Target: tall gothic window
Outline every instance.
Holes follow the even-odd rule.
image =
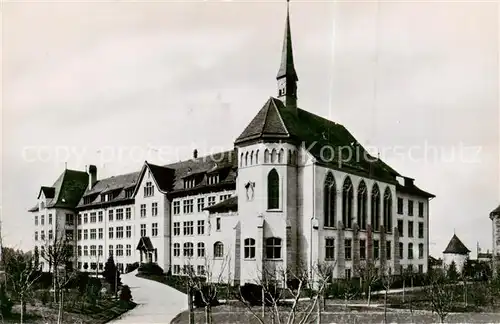
[[[274,169],[273,169],[269,172],[268,177],[268,209],[278,209],[279,207],[279,176],[276,170]]]
[[[353,187],[352,182],[348,176],[344,182],[342,192],[342,220],[345,228],[352,228],[352,221],[353,217],[352,213],[353,205]]]
[[[332,173],[328,173],[328,174],[325,180],[324,187],[324,227],[335,227],[336,197],[336,187],[334,178]]]
[[[384,220],[384,224],[386,232],[391,233],[392,231],[392,197],[390,189],[387,187],[384,194],[383,214]]]
[[[367,220],[367,189],[366,185],[364,181],[361,181],[358,187],[357,200],[357,222],[360,229],[366,230]]]
[[[377,184],[374,184],[373,189],[372,187],[371,204],[371,219],[372,229],[376,231],[378,231],[380,226],[380,193],[379,188]]]
[[[265,149],[264,154],[264,163],[269,163],[270,161],[270,157],[269,150],[267,149]]]

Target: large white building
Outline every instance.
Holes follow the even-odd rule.
[[[380,270],[389,268],[397,275],[403,267],[413,267],[420,272],[427,272],[429,248],[429,200],[435,196],[416,187],[413,179],[403,176],[379,159],[370,156],[344,126],[310,113],[297,105],[297,74],[294,66],[289,16],[287,12],[282,58],[277,78],[278,95],[268,99],[236,140],[233,150],[206,157],[197,157],[197,153],[189,160],[162,166],[145,163],[140,172],[98,179],[96,166],[90,166],[86,172],[65,170],[52,187],[41,187],[36,206],[30,210],[33,216],[35,246],[41,251],[49,236],[53,236],[56,230],[74,244],[75,259],[74,266],[83,271],[101,270],[108,256],[112,255],[121,269],[128,263],[151,261],[157,263],[165,270],[180,275],[187,266],[200,275],[206,272],[222,274],[224,279],[237,283],[253,281],[263,273],[275,270],[305,268],[311,271],[320,263],[335,263],[334,278],[355,276],[361,262],[372,259]]]

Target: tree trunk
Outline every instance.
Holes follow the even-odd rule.
[[[194,317],[193,302],[192,298],[191,289],[188,288],[187,295],[188,300],[189,318],[189,324],[194,324]]]
[[[265,295],[264,288],[262,288],[262,311],[261,309],[262,313],[262,317],[264,320],[265,316]]]
[[[64,295],[63,297],[64,292],[65,291],[61,290],[59,298],[59,304],[58,315],[57,324],[62,324],[63,322],[63,313]]]
[[[368,286],[368,306],[370,306],[371,298],[371,286],[372,285]]]
[[[318,303],[317,301],[316,309],[317,307],[317,318],[316,322],[317,324],[321,324],[321,308],[320,303],[321,305],[321,299]],[[318,296],[318,298],[322,298],[320,297]],[[323,306],[324,308],[324,305]]]
[[[403,303],[405,303],[405,280],[403,280],[403,293],[402,300],[403,298]]]
[[[387,323],[387,297],[388,289],[385,290],[384,299],[384,323]]]
[[[23,322],[24,318],[25,308],[24,298],[22,296],[20,299],[21,305],[20,322],[20,324],[21,324],[25,323]]]
[[[209,304],[205,306],[205,324],[212,324],[211,311],[211,305]]]

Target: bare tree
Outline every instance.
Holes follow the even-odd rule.
[[[367,301],[369,307],[371,300],[372,286],[380,279],[380,275],[374,264],[372,260],[365,260],[361,261],[357,267],[357,271],[360,277],[361,283],[362,281],[361,287],[363,287]]]
[[[387,323],[387,301],[388,293],[394,281],[394,276],[393,276],[391,268],[390,267],[383,271],[384,272],[381,278],[382,284],[384,288],[384,322]]]
[[[452,308],[455,300],[455,285],[446,275],[446,271],[431,271],[429,274],[430,283],[425,288],[425,292],[430,298],[433,311],[437,313],[442,324]]]
[[[24,320],[24,316],[26,312],[26,304],[27,300],[31,294],[33,285],[40,277],[41,273],[37,267],[36,269],[34,258],[29,254],[24,253],[20,250],[16,251],[12,250],[10,253],[6,253],[3,260],[5,267],[7,279],[9,285],[13,292],[19,299],[21,306],[20,323],[22,324]]]

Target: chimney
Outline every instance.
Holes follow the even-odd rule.
[[[89,177],[89,191],[94,186],[97,181],[97,167],[94,165],[89,165],[88,171]]]
[[[194,149],[193,153],[193,157],[195,160],[198,156],[198,152],[197,149]]]

